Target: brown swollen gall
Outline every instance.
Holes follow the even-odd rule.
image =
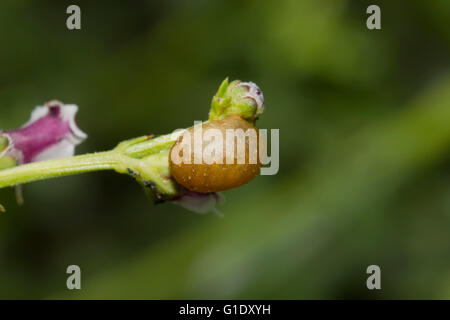
[[[247,183],[258,175],[263,162],[260,158],[260,153],[265,155],[265,143],[261,139],[259,132],[252,124],[238,116],[229,116],[224,119],[206,122],[187,129],[177,140],[170,150],[169,161],[172,176],[177,182],[189,190],[202,193],[208,193],[221,191],[234,188]]]

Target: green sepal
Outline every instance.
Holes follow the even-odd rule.
[[[178,186],[171,176],[169,164],[169,157],[170,149],[175,141],[174,135],[165,135],[155,138],[152,136],[145,136],[125,141],[119,144],[114,150],[118,157],[118,164],[116,171],[120,173],[127,174],[134,178],[145,190],[147,194],[152,195],[155,200],[163,200],[172,197],[178,193]]]
[[[0,170],[2,170],[14,167],[17,165],[17,161],[13,158],[9,156],[3,156],[5,157],[0,157]]]
[[[0,136],[0,152],[4,151],[8,146],[9,144],[9,140],[8,138],[4,136]]]
[[[239,80],[235,80],[230,83],[227,77],[221,84],[215,96],[212,98],[209,116],[209,121],[220,120],[232,115],[237,115],[253,124],[263,109],[258,109],[258,106],[255,100],[249,94],[250,86],[256,86],[252,83],[246,83]]]

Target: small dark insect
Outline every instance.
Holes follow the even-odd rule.
[[[129,168],[127,168],[127,170],[130,175],[133,179],[137,179],[136,178],[138,174],[131,169]]]
[[[162,194],[158,191],[158,189],[156,185],[153,181],[148,180],[144,180],[143,182],[146,187],[150,188],[150,189],[153,193],[155,195],[157,202],[155,203],[159,203],[164,202],[164,198]]]

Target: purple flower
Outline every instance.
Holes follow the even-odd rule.
[[[205,214],[203,213],[213,212],[221,216],[223,214],[215,207],[224,203],[224,197],[219,193],[201,193],[195,192],[185,189],[183,189],[180,194],[169,200],[187,209],[195,212]]]
[[[65,105],[59,101],[53,100],[42,106],[37,107],[32,113],[29,121],[19,129],[0,131],[0,137],[8,139],[8,144],[6,148],[0,152],[0,157],[9,156],[16,160],[18,165],[33,162],[72,156],[75,150],[75,146],[81,143],[88,136],[78,128],[75,122],[75,116],[78,110],[77,105]]]

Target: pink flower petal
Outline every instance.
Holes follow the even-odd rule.
[[[78,128],[75,122],[75,116],[78,110],[77,105],[65,105],[55,100],[48,103],[44,106],[37,107],[32,113],[30,120],[23,126],[19,129],[2,131],[1,134],[9,139],[9,146],[3,153],[15,158],[19,164],[71,156],[74,154],[75,146],[87,138],[87,135]]]

